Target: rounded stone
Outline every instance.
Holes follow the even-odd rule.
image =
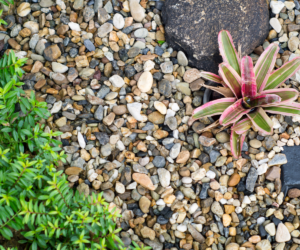
[[[221,143],[225,143],[230,141],[230,135],[227,133],[223,131],[218,133],[217,132],[216,137],[217,141]]]
[[[145,72],[143,72],[138,81],[138,88],[139,88],[141,92],[147,92],[151,89],[153,82],[153,77],[151,73],[147,71]]]
[[[22,3],[21,3],[17,9],[17,12],[20,17],[24,17],[28,15],[31,11],[31,8],[29,3],[24,2]]]
[[[118,29],[122,29],[124,26],[125,25],[125,21],[122,15],[118,13],[116,13],[113,18],[113,22],[114,26]]]

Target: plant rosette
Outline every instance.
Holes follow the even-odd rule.
[[[197,119],[211,116],[220,115],[219,123],[224,126],[232,125],[231,130],[230,144],[232,153],[234,157],[239,158],[244,140],[248,130],[252,127],[260,132],[264,135],[271,135],[273,132],[273,123],[267,113],[274,114],[279,114],[291,116],[300,115],[300,103],[293,102],[297,99],[299,93],[297,90],[289,88],[279,88],[281,84],[295,74],[300,68],[300,56],[286,63],[279,69],[273,71],[277,54],[279,50],[278,45],[274,43],[270,44],[262,54],[254,67],[253,62],[250,56],[246,56],[240,58],[234,46],[232,38],[228,31],[223,30],[218,34],[219,50],[224,62],[219,65],[219,76],[209,72],[201,72],[201,78],[221,84],[223,87],[218,87],[210,88],[222,94],[224,98],[211,101],[194,110],[192,115],[193,119]]]

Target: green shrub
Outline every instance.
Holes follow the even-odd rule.
[[[69,188],[65,175],[60,171],[56,171],[56,166],[65,162],[65,156],[60,146],[61,142],[53,138],[59,136],[62,132],[53,132],[43,124],[50,115],[45,102],[38,102],[35,98],[34,91],[22,90],[23,83],[19,80],[23,73],[21,67],[27,59],[16,59],[13,51],[10,51],[9,56],[5,55],[0,61],[0,187],[0,234],[9,240],[13,237],[13,230],[20,231],[24,239],[19,242],[27,245],[27,249],[122,249],[123,242],[117,235],[121,228],[116,229],[116,219],[120,216],[115,208],[110,211],[107,204],[100,194],[94,194],[87,198],[82,194]],[[133,249],[140,249],[136,245]],[[147,247],[142,249],[151,249]]]

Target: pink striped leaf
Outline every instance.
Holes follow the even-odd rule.
[[[269,113],[274,114],[279,114],[289,116],[300,115],[300,103],[290,102],[292,103],[288,103],[280,105],[272,106],[268,107],[264,107],[264,110]]]
[[[275,104],[280,102],[281,100],[280,96],[273,94],[261,94],[257,96],[249,99],[250,100],[248,104],[252,108],[264,105],[271,104]]]
[[[225,85],[224,84],[224,83],[221,77],[213,73],[209,72],[201,72],[201,77],[207,80],[211,81],[224,85],[224,87],[228,87]]]
[[[246,134],[247,133],[240,134],[242,135],[237,134],[234,130],[231,131],[230,144],[232,153],[235,158],[239,158],[241,155],[242,148],[244,140],[245,140]]]
[[[282,89],[274,89],[266,90],[260,93],[261,94],[269,94],[273,95],[274,94],[280,97],[281,99],[280,103],[274,104],[275,105],[283,104],[285,103],[289,103],[296,100],[298,97],[299,93],[297,90],[289,88],[287,89],[283,88],[285,89],[280,88]],[[268,106],[274,106],[271,104],[269,105],[265,105]]]
[[[244,57],[243,57],[241,62],[242,82],[242,93],[243,97],[255,97],[257,92],[257,89],[255,77],[253,66],[253,62],[251,58],[252,57],[246,56]]]
[[[272,134],[273,130],[273,123],[272,121],[266,113],[261,107],[259,107],[253,112],[247,114],[248,117],[251,121],[254,127],[261,132],[262,132],[269,135]]]
[[[220,30],[218,37],[219,47],[220,53],[222,57],[224,62],[228,63],[238,74],[239,75],[241,75],[240,66],[240,59],[234,45],[232,38],[230,34],[227,30],[222,30],[221,32]]]
[[[241,79],[239,75],[236,72],[228,63],[223,63],[219,65],[219,73],[221,76],[226,85],[228,86],[237,98],[241,98],[242,97],[241,88]]]
[[[250,109],[245,109],[242,104],[243,100],[241,99],[240,99],[228,107],[222,114],[219,120],[220,120],[220,124],[224,126],[237,122],[243,115],[248,113],[249,111],[250,113]]]
[[[281,84],[294,75],[300,68],[300,57],[298,57],[284,64],[283,66],[272,73],[269,78],[264,89],[265,90],[274,89],[278,88]]]
[[[259,59],[256,64],[254,70],[256,78],[257,90],[259,92],[261,92],[264,88],[271,73],[274,67],[276,59],[276,56],[279,50],[279,46],[277,44],[273,43],[266,48],[266,49],[259,58]]]
[[[246,118],[236,123],[232,126],[232,130],[239,135],[240,135],[247,132],[247,131],[251,128],[252,124],[251,120],[248,118]]]
[[[222,114],[224,111],[226,109],[236,101],[236,98],[224,98],[209,102],[194,110],[192,116],[195,119]]]

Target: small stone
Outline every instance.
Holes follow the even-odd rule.
[[[123,86],[125,83],[123,79],[124,78],[122,78],[118,75],[114,75],[110,77],[109,80],[112,84],[114,87],[119,88],[123,87]]]
[[[85,41],[84,39],[84,44],[87,50],[90,51],[95,51],[95,46],[94,45],[90,40],[86,39]]]
[[[52,62],[52,70],[57,73],[66,73],[64,72],[68,71],[69,68],[66,66],[60,63],[54,62]]]
[[[231,175],[228,181],[228,185],[229,187],[233,187],[237,185],[239,183],[241,178],[239,174],[237,173],[235,173]]]
[[[299,45],[300,41],[298,37],[291,37],[288,42],[288,48],[291,49],[289,50],[293,52],[297,50]]]
[[[161,185],[163,186],[161,187],[166,187],[170,185],[170,183],[171,175],[169,171],[163,168],[159,168],[157,171]]]
[[[288,192],[288,197],[293,198],[298,198],[300,195],[300,190],[296,188],[292,188],[294,189],[290,189]]]
[[[134,33],[135,37],[142,38],[143,38],[147,37],[148,33],[148,30],[144,28],[140,28],[142,29],[137,29]]]
[[[271,159],[268,163],[269,167],[272,166],[278,165],[282,165],[287,163],[287,159],[285,154],[276,154],[273,159]]]
[[[73,6],[74,9],[77,10],[83,9],[83,7],[84,1],[82,0],[75,0]]]
[[[138,173],[134,173],[132,176],[133,180],[137,182],[137,183],[150,190],[155,190],[155,188],[150,178],[145,174]]]
[[[180,152],[176,160],[176,163],[185,163],[189,160],[190,156],[190,152],[188,151],[183,151],[181,152]]]
[[[153,84],[153,77],[151,73],[147,71],[145,72],[143,72],[138,81],[138,87],[141,91],[142,92],[148,92],[151,88]]]
[[[214,138],[209,138],[204,136],[200,136],[199,139],[200,144],[206,147],[207,147],[211,146],[216,143],[216,139]]]
[[[285,4],[283,2],[279,1],[272,1],[270,2],[270,6],[271,8],[273,13],[275,14],[279,14],[281,10],[285,7]]]
[[[163,63],[160,65],[160,66],[163,73],[168,74],[172,73],[173,71],[173,65],[172,61],[168,61]]]
[[[194,240],[200,243],[202,243],[206,240],[205,239],[202,235],[202,234],[197,231],[191,224],[188,224],[188,230],[192,236]]]
[[[262,145],[261,141],[260,141],[256,139],[252,139],[254,140],[250,140],[249,143],[251,147],[256,148],[260,148]]]
[[[256,249],[257,250],[271,250],[272,248],[270,241],[266,239],[267,240],[263,240],[258,243],[257,242]]]
[[[78,23],[70,22],[68,24],[71,30],[77,31],[80,32],[81,30],[81,29]]]
[[[24,2],[22,3],[21,3],[17,9],[17,13],[20,17],[24,17],[28,15],[31,11],[31,8],[29,3],[25,2]]]
[[[143,196],[142,196],[139,201],[139,206],[143,213],[147,213],[145,214],[149,213],[149,209],[151,204],[151,202],[147,197]]]
[[[110,33],[112,30],[113,32],[113,25],[109,23],[104,23],[103,26],[102,24],[98,30],[98,36],[101,38],[103,38],[107,36],[109,32]]]
[[[161,112],[155,111],[153,112],[152,113],[148,115],[148,120],[153,123],[156,124],[163,124],[165,119],[165,116],[160,113]]]
[[[61,56],[61,52],[59,48],[55,43],[54,45],[52,45],[48,47],[44,50],[44,57],[47,61],[51,61],[51,62],[56,60],[57,59]]]
[[[236,243],[229,243],[226,247],[225,249],[228,250],[239,250],[239,245]]]
[[[215,201],[212,203],[211,210],[211,211],[219,217],[221,218],[222,217],[224,213],[222,208],[219,202]]]
[[[165,115],[167,113],[167,109],[166,105],[161,102],[157,101],[154,102],[154,106],[161,114]]]
[[[250,191],[251,192],[255,191],[254,190],[256,181],[258,177],[258,174],[256,168],[252,167],[251,167],[249,172],[247,176],[246,183],[246,189]]]
[[[84,8],[83,15],[85,22],[88,22],[93,19],[93,18],[95,14],[94,10],[91,8],[87,6]]]
[[[186,71],[183,78],[185,82],[190,83],[200,78],[201,76],[201,74],[199,70],[195,69],[190,69]]]
[[[163,168],[165,166],[166,162],[164,157],[162,156],[155,156],[152,162],[153,163],[155,167],[159,168]]]
[[[280,32],[282,28],[282,27],[278,19],[276,18],[271,18],[270,20],[270,24],[277,33],[281,33]]]
[[[127,104],[127,108],[130,114],[138,121],[142,121],[143,119],[143,118],[140,113],[141,112],[142,104],[137,102],[133,103],[129,103]]]
[[[231,216],[227,214],[223,214],[222,220],[223,222],[224,227],[228,227],[230,224],[232,220]]]
[[[265,230],[272,236],[275,236],[276,231],[275,224],[273,223],[269,223],[269,224],[265,226]]]
[[[185,52],[179,51],[177,54],[177,56],[178,64],[185,67],[186,66],[188,65],[188,60],[185,54],[183,53]]]
[[[113,22],[114,26],[118,29],[122,29],[124,27],[125,23],[124,19],[122,15],[118,13],[116,13],[113,18]]]
[[[291,236],[288,229],[283,223],[279,223],[278,227],[277,228],[276,237],[275,235],[276,242],[280,243],[289,241],[291,238]]]
[[[154,240],[155,238],[155,231],[150,228],[146,226],[144,226],[140,231],[144,239],[145,238],[149,238],[150,240]]]
[[[136,22],[142,22],[142,21],[145,17],[145,9],[139,4],[139,0],[130,0],[129,2],[131,15]]]
[[[86,147],[86,143],[82,134],[80,133],[82,132],[78,132],[78,142],[80,146],[80,147],[84,149]]]
[[[218,133],[217,132],[216,137],[217,141],[221,143],[225,143],[230,141],[230,135],[227,133],[223,131]]]

